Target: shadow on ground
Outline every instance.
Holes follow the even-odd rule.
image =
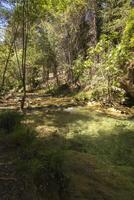
[[[40,137],[35,131],[23,124],[13,130],[11,133],[7,134],[1,130],[0,139],[0,194],[1,200],[19,200],[64,200],[121,200],[134,200],[134,132],[127,129],[122,126],[111,129],[110,132],[104,130],[99,132],[99,135],[94,136],[88,135],[74,134],[72,137],[68,138],[58,132],[57,134],[47,135],[44,137]],[[65,123],[61,122],[60,126],[66,126],[66,124],[76,122],[80,119],[90,121],[92,118],[79,114],[71,115],[71,119],[69,116],[69,121],[65,120]],[[58,127],[60,118],[54,116],[58,113],[53,114],[53,123]],[[62,116],[66,115],[63,111]],[[40,120],[45,120],[41,118]]]

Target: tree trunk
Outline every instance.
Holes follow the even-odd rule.
[[[54,77],[56,81],[57,87],[59,85],[59,81],[57,69],[57,65],[56,63],[53,70],[54,76]]]
[[[44,65],[43,64],[43,69],[42,78],[42,82],[46,84],[47,85],[48,85],[49,75],[49,68]]]
[[[5,79],[8,66],[10,59],[11,54],[13,46],[14,46],[17,34],[17,31],[18,27],[17,27],[14,34],[13,40],[11,42],[9,49],[9,51],[5,65],[2,77],[1,87],[0,89],[2,92],[5,83]]]
[[[23,0],[23,10],[22,25],[22,43],[23,47],[22,52],[22,78],[23,90],[23,94],[21,102],[21,110],[25,109],[24,108],[24,106],[26,98],[26,65],[27,49],[28,33],[28,23],[27,19],[28,9],[28,2],[27,0]]]
[[[21,66],[18,55],[17,50],[16,43],[14,41],[14,48],[17,62],[18,66],[19,76],[19,78],[22,82],[22,75]]]

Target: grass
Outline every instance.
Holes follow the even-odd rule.
[[[2,129],[8,133],[10,133],[15,127],[20,125],[20,122],[22,118],[22,115],[19,113],[12,111],[8,111],[8,110],[4,112],[1,112],[0,115],[0,127],[1,131]]]
[[[133,121],[127,120],[114,119],[101,114],[87,111],[83,109],[77,109],[73,111],[40,111],[26,116],[26,119],[34,121],[33,127],[45,124],[45,126],[51,127],[53,126],[57,130],[56,134],[46,134],[45,137],[39,137],[39,133],[32,129],[28,128],[26,124],[20,124],[13,129],[8,135],[1,134],[0,139],[1,143],[6,146],[6,154],[12,151],[12,159],[15,160],[16,172],[19,181],[25,185],[24,199],[41,200],[48,199],[55,200],[67,199],[72,200],[100,200],[104,199],[109,200],[134,200],[134,128]]]
[[[24,186],[20,186],[26,190],[23,199],[44,199],[44,195],[46,199],[55,199],[56,196],[57,200],[67,193],[68,183],[68,178],[64,172],[64,161],[63,163],[64,153],[56,146],[52,147],[53,143],[52,144],[49,138],[47,141],[43,141],[37,138],[37,134],[33,129],[28,127],[24,124],[19,122],[17,126],[16,125],[19,119],[15,117],[20,114],[11,114],[11,119],[7,113],[2,113],[1,120],[5,119],[7,121],[11,121],[15,122],[13,127],[13,123],[9,123],[2,127],[0,137],[0,143],[2,147],[2,152],[0,152],[0,155],[4,156],[7,163],[9,162],[9,158],[14,162],[15,168],[15,173],[14,173],[17,178],[18,184],[18,188],[16,188],[16,191],[20,190],[19,185],[19,181]],[[0,175],[4,173],[2,168]],[[9,131],[7,135],[7,133],[7,126]],[[6,192],[0,190],[1,193]],[[25,187],[27,184],[27,190]],[[30,197],[28,196],[30,192]]]

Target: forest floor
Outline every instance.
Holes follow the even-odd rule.
[[[0,200],[76,200],[134,200],[134,128],[133,109],[127,108],[120,110],[123,108],[104,108],[98,103],[88,103],[88,105],[83,107],[71,97],[57,98],[35,94],[28,94],[24,119],[22,122],[24,129],[20,125],[11,135],[0,133]],[[19,103],[20,95],[13,97],[9,97],[1,101],[0,106],[1,110],[9,109],[14,110],[19,109]],[[32,132],[27,131],[28,126]]]
[[[55,97],[50,95],[52,94],[44,94],[36,92],[34,93],[27,93],[27,96],[25,104],[25,108],[26,110],[30,110],[37,109],[37,110],[42,109],[54,109],[63,110],[64,108],[80,106],[85,106],[85,105],[90,109],[98,111],[96,112],[101,112],[112,116],[123,117],[129,118],[134,116],[134,106],[128,107],[117,103],[113,103],[113,105],[107,105],[100,103],[102,102],[91,101],[93,102],[90,101],[78,99],[74,96],[73,95],[60,97],[59,96]],[[0,110],[11,109],[15,110],[19,110],[20,108],[21,101],[22,95],[21,93],[16,93],[12,94],[8,94],[2,98],[0,100]]]

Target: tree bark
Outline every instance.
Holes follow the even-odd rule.
[[[21,102],[21,110],[25,109],[24,108],[24,106],[26,98],[26,66],[27,50],[28,34],[28,18],[27,20],[28,14],[28,2],[27,0],[23,0],[23,9],[22,24],[22,47],[23,45],[22,52],[22,78],[23,90],[23,94]]]
[[[14,34],[13,40],[11,42],[9,49],[9,51],[5,65],[2,77],[1,87],[0,89],[2,92],[5,83],[5,79],[8,66],[10,59],[11,53],[16,39],[17,33],[17,31],[18,27],[17,27]]]
[[[18,56],[16,44],[14,41],[14,48],[17,62],[18,66],[19,75],[19,79],[23,80],[22,79],[22,74],[20,62]]]

